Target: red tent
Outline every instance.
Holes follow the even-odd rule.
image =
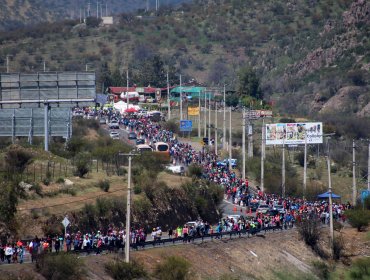
[[[124,111],[127,113],[136,113],[138,110],[136,108],[132,107],[127,109]]]

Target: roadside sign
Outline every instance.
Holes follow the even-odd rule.
[[[362,190],[361,193],[361,200],[363,204],[364,202],[364,200],[368,197],[370,196],[370,191],[368,190]]]
[[[63,224],[66,229],[70,223],[70,222],[67,217],[67,216],[63,219],[62,224]]]
[[[192,121],[190,120],[180,120],[180,131],[183,132],[191,132],[192,130]]]
[[[160,89],[156,89],[155,94],[157,102],[161,101],[161,90]]]

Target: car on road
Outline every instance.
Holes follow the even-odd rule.
[[[113,139],[119,139],[119,134],[120,136],[119,132],[113,131],[110,132],[110,137]]]
[[[273,210],[268,210],[266,214],[269,216],[275,216],[279,214],[280,214],[278,210],[271,209]]]
[[[99,119],[99,124],[106,124],[107,122],[108,121],[104,118],[100,118],[102,119]]]
[[[137,134],[134,132],[130,132],[128,136],[128,139],[133,140],[137,139]]]
[[[256,213],[257,211],[257,213],[266,214],[270,209],[269,205],[265,204],[261,204],[257,209]]]
[[[257,210],[259,206],[259,205],[258,201],[251,201],[249,204],[249,206],[253,212],[257,211]]]
[[[234,221],[235,222],[236,222],[240,219],[241,215],[229,215],[226,217],[230,220],[233,219]]]
[[[171,173],[180,174],[184,174],[185,170],[184,166],[176,165],[167,165],[166,168],[166,170],[173,172]]]
[[[118,121],[112,121],[108,124],[109,128],[110,129],[119,129],[119,125]]]
[[[273,208],[273,210],[277,210],[279,213],[284,214],[285,214],[285,210],[283,205],[275,205]]]
[[[146,144],[139,144],[141,145],[137,145],[136,148],[137,151],[142,153],[143,152],[152,152],[153,150],[154,149],[150,146]]]
[[[136,145],[146,144],[145,143],[145,139],[141,138],[137,139],[136,140]]]
[[[225,159],[221,161],[219,161],[216,163],[218,167],[219,166],[227,166],[229,163],[229,159]],[[231,167],[234,168],[235,168],[237,164],[237,160],[235,159],[231,159]]]

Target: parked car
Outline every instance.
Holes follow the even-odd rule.
[[[120,136],[119,132],[113,131],[110,132],[110,137],[113,139],[119,139],[119,134]]]
[[[136,146],[136,150],[140,152],[140,153],[145,152],[152,152],[153,150],[154,149],[150,146],[146,144],[141,144]]]
[[[101,118],[100,120],[99,118],[99,124],[106,124],[107,120],[105,118]]]
[[[219,161],[216,163],[218,167],[219,166],[227,166],[229,163],[229,159],[225,159],[221,161]],[[237,164],[237,159],[231,159],[231,164],[232,168],[235,168]]]
[[[273,210],[277,210],[279,213],[284,214],[285,214],[285,210],[283,205],[275,205],[273,208]]]
[[[167,165],[166,168],[166,170],[168,170],[172,172],[173,173],[178,174],[182,174],[186,171],[185,170],[184,166],[176,165]]]
[[[251,209],[253,212],[257,211],[258,207],[259,207],[259,203],[256,201],[251,201],[249,205]]]
[[[128,139],[133,140],[137,139],[137,134],[134,132],[130,132],[128,136]]]
[[[136,140],[136,145],[146,144],[145,143],[145,139],[141,138],[137,139]]]
[[[108,126],[109,126],[109,129],[119,129],[119,125],[118,121],[111,121]]]
[[[269,206],[266,204],[260,204],[262,205],[258,205],[260,206],[258,207],[256,212],[258,213],[265,214],[270,210]]]

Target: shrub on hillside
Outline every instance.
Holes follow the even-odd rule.
[[[191,177],[195,177],[200,178],[202,175],[202,167],[200,165],[196,164],[191,164],[188,168],[188,175]]]
[[[185,259],[181,257],[177,256],[170,256],[162,263],[158,264],[155,269],[155,276],[160,279],[163,280],[181,280],[190,279],[189,275],[190,263]]]
[[[88,158],[84,155],[79,155],[77,158],[76,163],[76,167],[75,174],[81,178],[83,178],[89,171],[90,173],[90,166]]]
[[[297,222],[298,230],[299,234],[306,244],[307,245],[311,247],[312,249],[318,253],[318,242],[320,238],[320,234],[321,234],[319,226],[319,220],[316,218],[312,216],[306,215],[307,216],[303,216],[299,222]]]
[[[370,258],[361,258],[354,261],[351,268],[349,272],[350,278],[351,279],[369,279],[370,277]]]
[[[36,265],[36,270],[48,280],[71,280],[84,279],[85,272],[85,268],[83,263],[81,259],[79,259],[77,255],[64,253],[60,253],[58,254],[41,254],[38,258]]]
[[[121,260],[117,260],[110,262],[105,265],[105,270],[113,279],[117,280],[128,279],[126,280],[137,279],[146,279],[147,273],[144,269],[142,265],[134,261],[127,263]]]
[[[13,145],[9,148],[5,155],[5,162],[7,166],[11,172],[23,173],[23,172],[27,166],[31,161],[33,156],[30,152],[18,146]]]
[[[348,221],[352,227],[357,228],[358,231],[362,231],[361,230],[369,225],[370,217],[370,211],[366,210],[358,209],[354,209],[352,210],[347,210],[345,213],[348,219]]]
[[[100,180],[97,184],[100,189],[106,192],[108,192],[110,187],[110,182],[106,179],[102,180]]]

